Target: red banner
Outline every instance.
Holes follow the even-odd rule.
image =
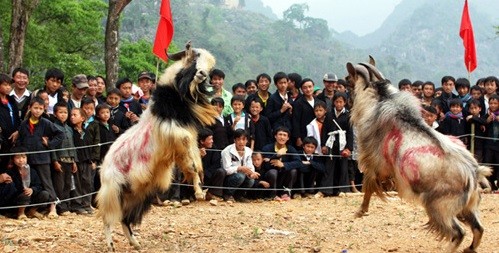
[[[464,63],[469,73],[476,69],[477,65],[477,60],[475,44],[474,35],[471,20],[468,11],[468,5],[467,0],[465,0],[464,8],[463,10],[461,23],[460,30],[459,34],[462,39],[465,50],[464,57]]]
[[[172,40],[174,31],[174,27],[173,22],[170,5],[170,0],[162,0],[160,10],[160,19],[158,25],[155,39],[153,47],[153,53],[158,57],[166,62],[168,59],[166,52],[167,52],[169,45]]]

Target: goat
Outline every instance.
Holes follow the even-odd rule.
[[[490,168],[479,165],[472,155],[459,140],[450,138],[432,129],[422,119],[418,100],[409,92],[400,92],[390,84],[376,68],[374,60],[371,56],[370,63],[350,64],[346,65],[354,92],[354,100],[351,117],[352,124],[356,128],[359,156],[359,164],[364,170],[363,185],[364,199],[356,215],[360,217],[367,214],[371,196],[375,192],[382,200],[386,198],[383,193],[386,181],[393,181],[400,196],[406,199],[420,201],[430,219],[426,225],[429,230],[435,232],[439,240],[450,240],[449,251],[454,253],[464,239],[465,231],[460,224],[458,217],[471,227],[473,234],[472,244],[464,252],[474,252],[479,245],[484,230],[478,217],[480,197],[479,183],[488,183],[485,177],[491,174]]]
[[[172,180],[172,172],[175,166],[179,167],[187,180],[192,180],[196,199],[203,199],[204,195],[201,186],[202,164],[197,143],[197,130],[199,126],[204,126],[213,124],[218,114],[207,98],[207,76],[215,64],[215,59],[207,50],[191,48],[191,43],[187,42],[186,50],[169,56],[175,63],[168,67],[160,78],[157,86],[153,93],[152,100],[136,125],[130,128],[113,143],[104,159],[100,172],[100,176],[102,185],[97,195],[99,216],[103,218],[106,243],[110,251],[114,251],[114,246],[112,240],[112,223],[121,222],[124,233],[130,244],[136,249],[140,249],[140,245],[134,236],[130,225],[140,224],[145,213],[150,209],[152,201],[157,191],[163,191],[169,188]]]

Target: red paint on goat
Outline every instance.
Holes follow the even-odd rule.
[[[392,167],[394,166],[395,162],[395,158],[398,156],[402,142],[403,138],[403,136],[399,128],[393,128],[389,133],[385,139],[383,145],[383,155],[386,161],[388,161]],[[393,143],[393,147],[391,147],[392,141]]]
[[[140,146],[139,153],[140,151],[139,157],[139,161],[143,163],[145,163],[150,160],[151,155],[146,149],[147,146],[149,145],[151,125],[150,124],[146,126],[145,134],[143,140],[143,141]]]
[[[423,155],[430,154],[440,158],[443,156],[441,149],[436,146],[430,145],[422,146],[410,148],[405,151],[400,162],[400,172],[402,177],[406,179],[412,184],[418,183],[420,178],[418,162],[422,154]]]

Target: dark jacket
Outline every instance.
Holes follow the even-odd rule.
[[[255,137],[254,150],[257,151],[261,150],[265,145],[272,143],[273,140],[271,124],[267,117],[260,115],[260,117],[258,121],[253,121],[255,128]]]
[[[94,119],[96,118],[91,118],[90,120],[84,123],[84,125],[85,131],[87,136],[84,138],[88,138],[89,142],[89,145],[96,145],[101,143],[100,137],[100,133],[99,122]],[[94,161],[100,161],[101,152],[100,151],[100,146],[95,146],[91,147],[91,160]]]
[[[51,122],[47,119],[43,118],[40,118],[38,123],[35,125],[33,134],[29,131],[29,119],[23,121],[20,126],[19,131],[19,137],[16,142],[16,146],[21,146],[25,147],[30,151],[45,151],[55,149],[60,146],[64,138],[64,133]],[[51,164],[51,159],[50,152],[39,152],[41,153],[28,154],[28,163],[32,165],[45,164]],[[48,137],[48,147],[44,146],[42,142],[42,137]]]
[[[81,163],[85,162],[90,163],[92,160],[92,147],[83,148],[79,148],[77,147],[82,147],[91,145],[91,140],[88,133],[87,135],[87,129],[83,129],[80,133],[77,129],[73,129],[73,135],[74,143],[77,148],[76,151],[77,155],[77,162]]]
[[[223,149],[230,144],[226,128],[225,127],[221,121],[217,117],[214,124],[208,127],[213,132],[213,136],[214,146],[218,147],[222,149]]]
[[[105,125],[101,122],[99,122],[100,143],[102,143],[103,145],[100,148],[100,156],[99,161],[102,162],[109,149],[112,144],[113,143],[108,144],[103,144],[105,143],[109,142],[113,142],[117,139],[117,135],[112,129],[110,124]]]
[[[499,135],[499,123],[496,119],[486,125],[487,133],[487,137],[492,138],[494,139],[486,139],[484,145],[485,148],[489,150],[499,151],[499,139],[498,141]],[[485,118],[488,118],[489,114],[486,114]]]
[[[213,174],[219,169],[222,168],[221,159],[221,155],[220,151],[208,150],[207,150],[205,155],[206,156],[202,157],[202,160],[204,175],[207,178],[212,178]],[[214,145],[211,149],[217,149]]]
[[[16,168],[12,168],[7,171],[7,172],[11,177],[16,189],[16,196],[17,196],[23,193],[24,189],[22,178],[20,171]],[[30,169],[30,184],[29,189],[30,187],[33,191],[32,197],[36,195],[43,190],[43,187],[39,176],[35,169],[31,168]]]
[[[316,172],[324,172],[325,170],[325,164],[324,157],[320,156],[316,154],[312,155],[311,160],[307,159],[307,156],[303,153],[299,155],[299,156],[302,162],[300,169],[301,172],[306,173],[315,171]],[[303,161],[310,161],[310,164],[306,165],[307,164],[303,164]]]
[[[122,100],[120,101],[119,110],[123,112],[123,114],[126,114],[127,111],[130,111],[134,113],[138,116],[140,116],[142,113],[142,108],[139,102],[138,102],[132,98],[131,100]]]
[[[7,104],[0,103],[0,137],[1,153],[7,153],[12,146],[12,142],[8,139],[14,132],[18,130],[22,119],[18,116],[20,115],[14,97],[10,96],[7,96]]]
[[[51,153],[51,160],[54,161],[59,161],[61,157],[67,158],[71,158],[75,159],[76,157],[76,152],[73,137],[73,131],[71,127],[65,123],[63,123],[58,120],[57,119],[54,123],[55,126],[64,133],[64,138],[60,146],[57,147],[58,150]]]
[[[263,157],[265,158],[274,159],[281,159],[284,165],[284,169],[287,171],[295,169],[300,169],[302,165],[302,163],[296,150],[293,146],[289,145],[286,145],[287,149],[287,154],[280,157],[277,157],[275,153],[275,143],[271,143],[266,145],[262,148]],[[275,167],[270,164],[270,162],[264,162],[262,166],[265,172]]]
[[[271,123],[272,129],[276,130],[275,129],[280,126],[283,126],[287,128],[292,132],[291,112],[289,109],[282,113],[280,111],[285,101],[283,100],[278,91],[277,91],[269,97],[266,107],[264,111],[264,115],[268,118]]]
[[[119,109],[119,105],[118,107],[112,108],[111,109],[111,115],[110,119],[108,123],[111,125],[116,125],[119,129],[120,130],[118,134],[118,136],[120,135],[126,130],[131,127],[131,124],[128,118],[126,118],[125,114]]]
[[[293,125],[292,136],[294,141],[298,138],[304,139],[303,138],[307,137],[307,125],[315,118],[314,109],[306,99],[303,95],[293,103],[293,108],[292,121]]]

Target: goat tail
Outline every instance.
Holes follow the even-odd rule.
[[[484,166],[479,166],[476,171],[477,179],[478,182],[482,189],[486,190],[490,190],[491,188],[489,181],[487,178],[488,177],[492,175],[492,170],[490,167]]]

